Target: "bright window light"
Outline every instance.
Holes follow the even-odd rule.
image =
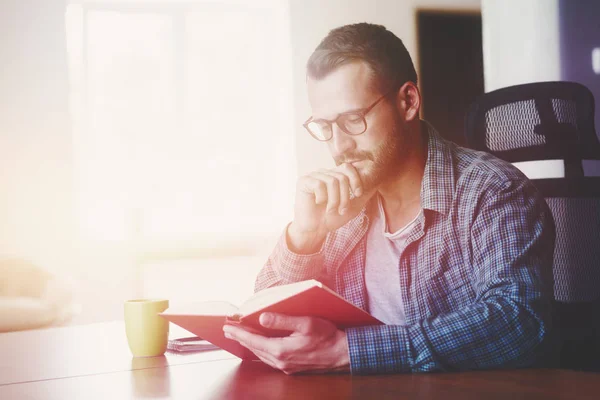
[[[70,3],[67,13],[67,32],[72,89],[71,104],[74,124],[75,176],[81,232],[86,238],[105,241],[146,240],[171,242],[209,235],[238,237],[278,232],[291,217],[296,170],[292,115],[291,55],[286,1],[263,1],[257,2],[86,1]]]

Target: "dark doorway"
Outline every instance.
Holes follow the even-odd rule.
[[[442,136],[460,145],[465,145],[464,130],[464,119],[467,108],[478,96],[484,93],[481,14],[471,13],[454,13],[441,11],[421,10],[417,12],[418,35],[419,77],[423,100],[422,117],[433,124]]]

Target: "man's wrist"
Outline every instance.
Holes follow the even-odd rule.
[[[288,227],[286,234],[286,239],[289,250],[295,253],[304,255],[317,253],[320,249],[326,237],[326,233],[322,234],[315,232],[299,232],[293,222]]]
[[[335,372],[351,372],[350,364],[349,347],[347,339],[346,331],[338,331],[338,337],[337,348],[339,356],[337,365],[330,371]]]

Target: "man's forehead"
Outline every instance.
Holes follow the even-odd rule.
[[[307,82],[308,97],[312,110],[312,116],[315,118],[333,119],[340,113],[355,109],[359,109],[365,107],[365,102],[372,96],[373,88],[372,81],[373,77],[371,68],[364,62],[356,62],[343,65],[339,67],[321,79],[315,79],[308,77]]]

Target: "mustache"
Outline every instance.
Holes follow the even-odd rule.
[[[369,152],[364,151],[362,152],[351,152],[342,154],[333,158],[337,166],[338,166],[344,163],[361,160],[367,160],[374,161],[373,155]]]

